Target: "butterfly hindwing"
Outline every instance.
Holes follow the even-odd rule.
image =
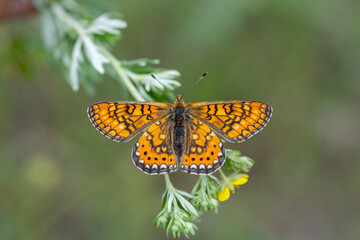
[[[221,102],[203,102],[187,104],[190,108],[190,115],[191,115],[205,122],[215,131],[227,140],[231,142],[241,142],[246,140],[261,130],[268,122],[272,113],[272,107],[264,103],[255,101],[225,101]]]
[[[88,108],[88,115],[92,123],[102,134],[115,141],[121,142],[130,140],[133,137],[139,132],[154,122],[164,117],[168,114],[168,107],[172,104],[164,103],[142,102],[105,102],[101,103],[95,104]]]
[[[132,153],[132,157],[134,162],[136,166],[144,172],[148,174],[160,174],[169,173],[177,170],[177,166],[172,147],[171,142],[171,127],[173,123],[166,118],[165,118],[154,123],[143,133],[139,139],[135,144]]]
[[[218,169],[224,164],[225,158],[225,149],[219,138],[216,134],[208,125],[201,121],[195,118],[191,117],[191,121],[190,121],[186,131],[187,137],[187,147],[183,158],[181,167],[182,171],[187,172],[193,174],[210,174],[214,172]]]

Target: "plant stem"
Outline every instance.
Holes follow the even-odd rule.
[[[131,81],[126,74],[123,67],[121,65],[120,61],[113,56],[108,50],[103,47],[100,48],[100,49],[105,56],[109,59],[110,63],[113,67],[123,82],[126,86],[129,91],[134,98],[139,101],[145,101],[145,100],[140,94]]]
[[[224,179],[225,180],[226,178],[227,180],[227,178],[223,171],[221,170],[223,169],[219,169],[219,172],[223,180]]]
[[[167,188],[172,190],[174,188],[171,182],[168,174],[164,174],[165,182],[166,182],[166,186]]]

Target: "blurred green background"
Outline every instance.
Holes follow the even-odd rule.
[[[256,163],[250,174],[250,181],[220,206],[219,213],[204,214],[193,239],[264,239],[268,240],[317,239],[359,239],[360,233],[360,103],[360,2],[351,0],[337,1],[232,0],[220,1],[127,1],[121,0],[93,4],[122,13],[129,26],[123,32],[123,38],[112,53],[120,59],[156,58],[161,60],[161,67],[176,69],[182,73],[181,82],[183,86],[174,93],[181,95],[204,71],[210,74],[186,96],[185,102],[217,100],[258,100],[271,104],[274,109],[273,117],[263,131],[248,141],[240,144],[226,144],[227,148],[238,149],[245,155],[254,159]],[[0,22],[0,208],[0,239],[165,239],[165,230],[154,227],[154,219],[161,207],[161,197],[165,189],[163,176],[146,176],[133,165],[130,154],[135,139],[127,143],[116,143],[99,134],[89,122],[86,112],[88,106],[98,101],[125,100],[120,85],[113,79],[105,77],[98,86],[96,96],[90,97],[82,90],[73,92],[61,73],[54,68],[40,38],[37,14],[24,18],[19,18]],[[197,178],[184,172],[171,175],[174,185],[190,192]]]

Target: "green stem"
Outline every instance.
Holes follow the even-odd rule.
[[[110,63],[113,67],[117,74],[118,74],[120,78],[126,86],[129,91],[134,98],[139,101],[145,101],[145,100],[140,94],[126,74],[123,67],[121,65],[120,61],[113,56],[108,50],[103,47],[100,48],[103,54],[109,59]]]
[[[164,174],[165,181],[166,183],[166,187],[171,190],[175,189],[174,188],[171,182],[168,174]]]
[[[231,191],[234,191],[234,187],[230,179],[226,176],[222,170],[223,169],[219,169],[219,172],[221,176],[225,183],[225,185],[229,187]]]
[[[221,170],[223,169],[219,169],[219,172],[223,180],[224,179],[225,180],[226,178],[227,180],[227,178],[223,171]]]
[[[174,195],[173,200],[173,210],[175,214],[178,208],[177,199],[175,195],[175,192],[176,190],[172,184],[170,180],[170,178],[168,174],[164,174],[164,176],[166,184],[167,191],[171,194]]]

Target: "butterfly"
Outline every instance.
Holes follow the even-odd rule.
[[[117,101],[97,103],[88,108],[88,115],[93,126],[104,135],[112,140],[119,142],[126,142],[143,130],[143,133],[135,144],[132,151],[132,158],[135,165],[144,172],[148,174],[162,174],[176,171],[181,164],[181,171],[193,174],[211,174],[221,167],[225,161],[225,149],[220,137],[230,142],[238,143],[246,140],[261,130],[268,122],[272,113],[272,106],[256,101],[228,101],[200,102],[185,104],[182,95],[177,95],[175,103]]]

